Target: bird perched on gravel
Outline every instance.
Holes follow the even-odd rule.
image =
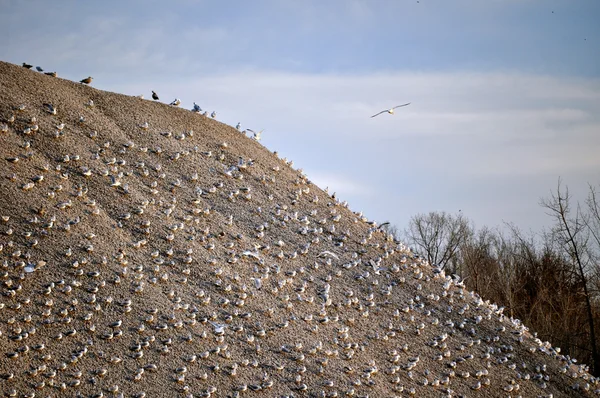
[[[34,66],[29,64],[28,64],[24,62],[23,62],[22,66],[27,69],[30,69]]]
[[[57,77],[57,72],[44,72],[44,74],[49,76],[56,77]]]
[[[210,117],[214,119],[216,116],[216,111],[213,111],[210,116]]]
[[[237,128],[238,132],[241,128],[241,124],[239,121],[236,126],[236,130]]]
[[[410,103],[406,103],[406,104],[399,105],[389,109],[385,110],[382,111],[370,117],[372,118],[377,116],[383,113],[388,113],[393,115],[394,113],[394,109],[410,105]]]
[[[39,67],[41,66],[36,66],[36,70],[40,72],[43,72],[44,71],[43,68]]]
[[[57,113],[57,110],[53,105],[48,103],[44,103],[43,105],[46,111],[51,114],[54,115],[58,114]]]
[[[179,106],[181,102],[180,99],[177,98],[169,104],[172,106]]]
[[[153,100],[159,100],[159,98],[155,91],[152,91],[152,96]]]
[[[200,113],[202,110],[200,106],[194,102],[193,104],[193,108],[192,111],[196,113]]]
[[[90,76],[86,78],[81,80],[80,82],[86,84],[90,84],[92,82],[93,78]]]

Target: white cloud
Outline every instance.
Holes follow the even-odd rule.
[[[362,184],[352,179],[345,175],[341,175],[333,173],[320,171],[316,171],[311,173],[307,172],[308,178],[316,185],[323,189],[328,188],[329,193],[331,194],[335,193],[342,196],[342,197],[355,196],[367,197],[373,195],[375,191],[372,187]]]

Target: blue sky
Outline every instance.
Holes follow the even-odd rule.
[[[264,129],[263,145],[293,160],[315,182],[334,190],[354,208],[379,221],[389,220],[403,228],[411,215],[434,210],[461,211],[479,226],[513,222],[524,229],[538,230],[549,222],[538,202],[555,187],[559,176],[582,201],[588,183],[600,184],[600,23],[600,3],[596,0],[423,0],[234,1],[224,2],[196,0],[164,1],[30,1],[0,0],[0,59],[14,63],[29,62],[75,81],[92,74],[96,88],[136,95],[156,90],[166,102],[178,97],[187,108],[195,101],[208,111],[217,110],[219,120],[235,125],[239,120],[245,128]],[[379,110],[405,102],[413,103],[395,114],[368,118]]]

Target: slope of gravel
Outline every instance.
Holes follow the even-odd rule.
[[[21,397],[254,397],[391,397],[395,396],[546,397],[594,395],[598,382],[548,344],[538,340],[517,322],[503,316],[501,310],[462,288],[461,284],[425,263],[362,216],[311,183],[304,174],[234,128],[192,112],[148,100],[103,91],[0,62],[0,394]],[[53,116],[43,104],[50,103],[58,110]]]

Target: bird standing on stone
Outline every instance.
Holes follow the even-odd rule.
[[[210,116],[214,119],[216,116],[216,111],[213,111]]]
[[[388,113],[393,115],[394,113],[394,109],[410,105],[410,103],[406,103],[406,104],[399,105],[389,109],[385,110],[382,111],[370,117],[372,118],[377,116],[383,113]]]
[[[27,69],[30,69],[34,66],[29,64],[28,64],[24,62],[23,62],[22,66]]]
[[[152,91],[152,96],[153,100],[159,100],[159,98],[155,91]]]
[[[57,77],[57,72],[44,72],[44,74],[49,76],[56,77]]]
[[[236,124],[236,129],[239,130],[240,130],[241,126],[241,124],[239,121],[237,125]]]
[[[192,111],[196,113],[200,113],[202,110],[200,106],[194,102],[193,104],[193,108]]]
[[[86,84],[90,84],[92,82],[93,78],[90,76],[86,78],[81,80],[80,83]]]
[[[41,66],[36,66],[36,70],[40,72],[43,72],[43,68],[39,67]]]
[[[170,103],[170,105],[175,106],[179,106],[181,102],[180,99],[176,98],[175,100]]]

